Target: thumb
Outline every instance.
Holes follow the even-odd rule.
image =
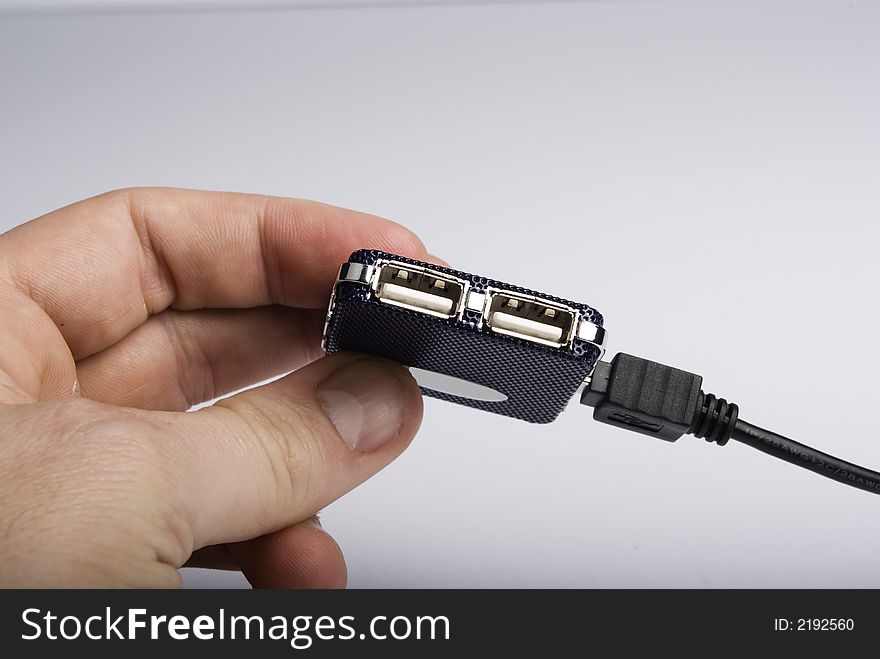
[[[423,404],[418,386],[406,369],[396,363],[364,355],[340,353],[319,360],[275,382],[232,396],[208,408],[175,417],[175,434],[181,436],[176,477],[186,484],[180,491],[187,501],[179,502],[188,519],[194,548],[256,537],[302,521],[382,469],[406,448],[420,425]]]

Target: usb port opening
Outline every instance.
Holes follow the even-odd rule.
[[[562,347],[570,342],[573,328],[576,320],[576,312],[569,308],[534,297],[501,291],[492,293],[486,314],[486,323],[494,332],[556,347]]]
[[[465,288],[464,282],[453,277],[428,269],[402,263],[390,262],[382,265],[379,269],[374,288],[377,298],[383,302],[438,317],[449,318],[456,316],[461,306]]]

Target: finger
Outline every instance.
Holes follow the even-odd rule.
[[[73,397],[77,390],[75,363],[62,336],[37,303],[22,292],[4,287],[0,281],[0,309],[4,310],[0,317],[0,403],[28,403],[36,400],[65,399]],[[0,253],[0,271],[4,264]]]
[[[222,570],[229,571],[240,571],[238,563],[233,559],[228,550],[226,545],[215,545],[202,548],[194,551],[190,557],[182,567],[191,568],[201,568]]]
[[[77,363],[77,370],[82,396],[112,404],[146,409],[185,410],[192,406],[300,367],[321,356],[320,342],[325,313],[321,311],[293,309],[275,305],[248,310],[200,310],[183,312],[168,310],[154,316],[116,344]]]
[[[77,360],[110,346],[162,309],[239,308],[275,304],[318,309],[325,305],[339,264],[354,250],[369,246],[422,259],[426,253],[421,241],[407,229],[377,217],[305,201],[250,195],[166,189],[136,189],[114,192],[63,208],[19,227],[0,237],[0,285],[37,302],[33,306],[17,303],[18,319],[0,318],[0,332],[16,331],[21,324],[38,325],[26,338],[23,360],[35,373],[60,370],[72,379],[60,388],[72,387],[73,372],[57,351],[59,333]],[[20,382],[28,378],[8,370],[16,361],[9,357],[0,367]],[[37,397],[41,390],[28,383],[29,393]]]
[[[422,402],[419,386],[405,368],[393,362],[363,355],[339,353],[321,359],[273,383],[241,393],[196,412],[167,417],[170,431],[177,437],[164,445],[174,456],[167,461],[179,489],[170,494],[178,501],[191,532],[192,546],[180,548],[190,554],[194,548],[257,537],[304,520],[380,470],[405,449],[421,422]]]
[[[227,545],[227,550],[237,563],[250,584],[255,588],[344,588],[347,581],[347,570],[342,552],[335,540],[312,518],[291,527],[248,541]]]
[[[241,571],[254,588],[344,588],[347,581],[347,570],[343,554],[337,543],[321,526],[316,516],[298,524],[258,538],[237,543],[205,547],[194,552],[184,567],[206,568],[228,571]]]

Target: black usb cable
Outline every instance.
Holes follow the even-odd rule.
[[[761,451],[839,482],[880,495],[880,473],[847,462],[775,433],[747,423],[738,417],[738,405],[702,391],[702,376],[622,353],[609,362],[599,361],[581,397],[581,403],[594,408],[594,418],[598,421],[669,441],[675,441],[687,433],[724,447],[731,438]]]

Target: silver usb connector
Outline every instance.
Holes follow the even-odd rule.
[[[504,291],[491,291],[485,315],[486,324],[494,332],[560,348],[570,343],[577,315],[574,310],[550,301],[521,294]]]
[[[373,288],[376,296],[381,302],[421,312],[430,315],[450,319],[459,313],[464,295],[465,283],[453,277],[433,270],[398,262],[387,262],[380,265],[376,274]]]

